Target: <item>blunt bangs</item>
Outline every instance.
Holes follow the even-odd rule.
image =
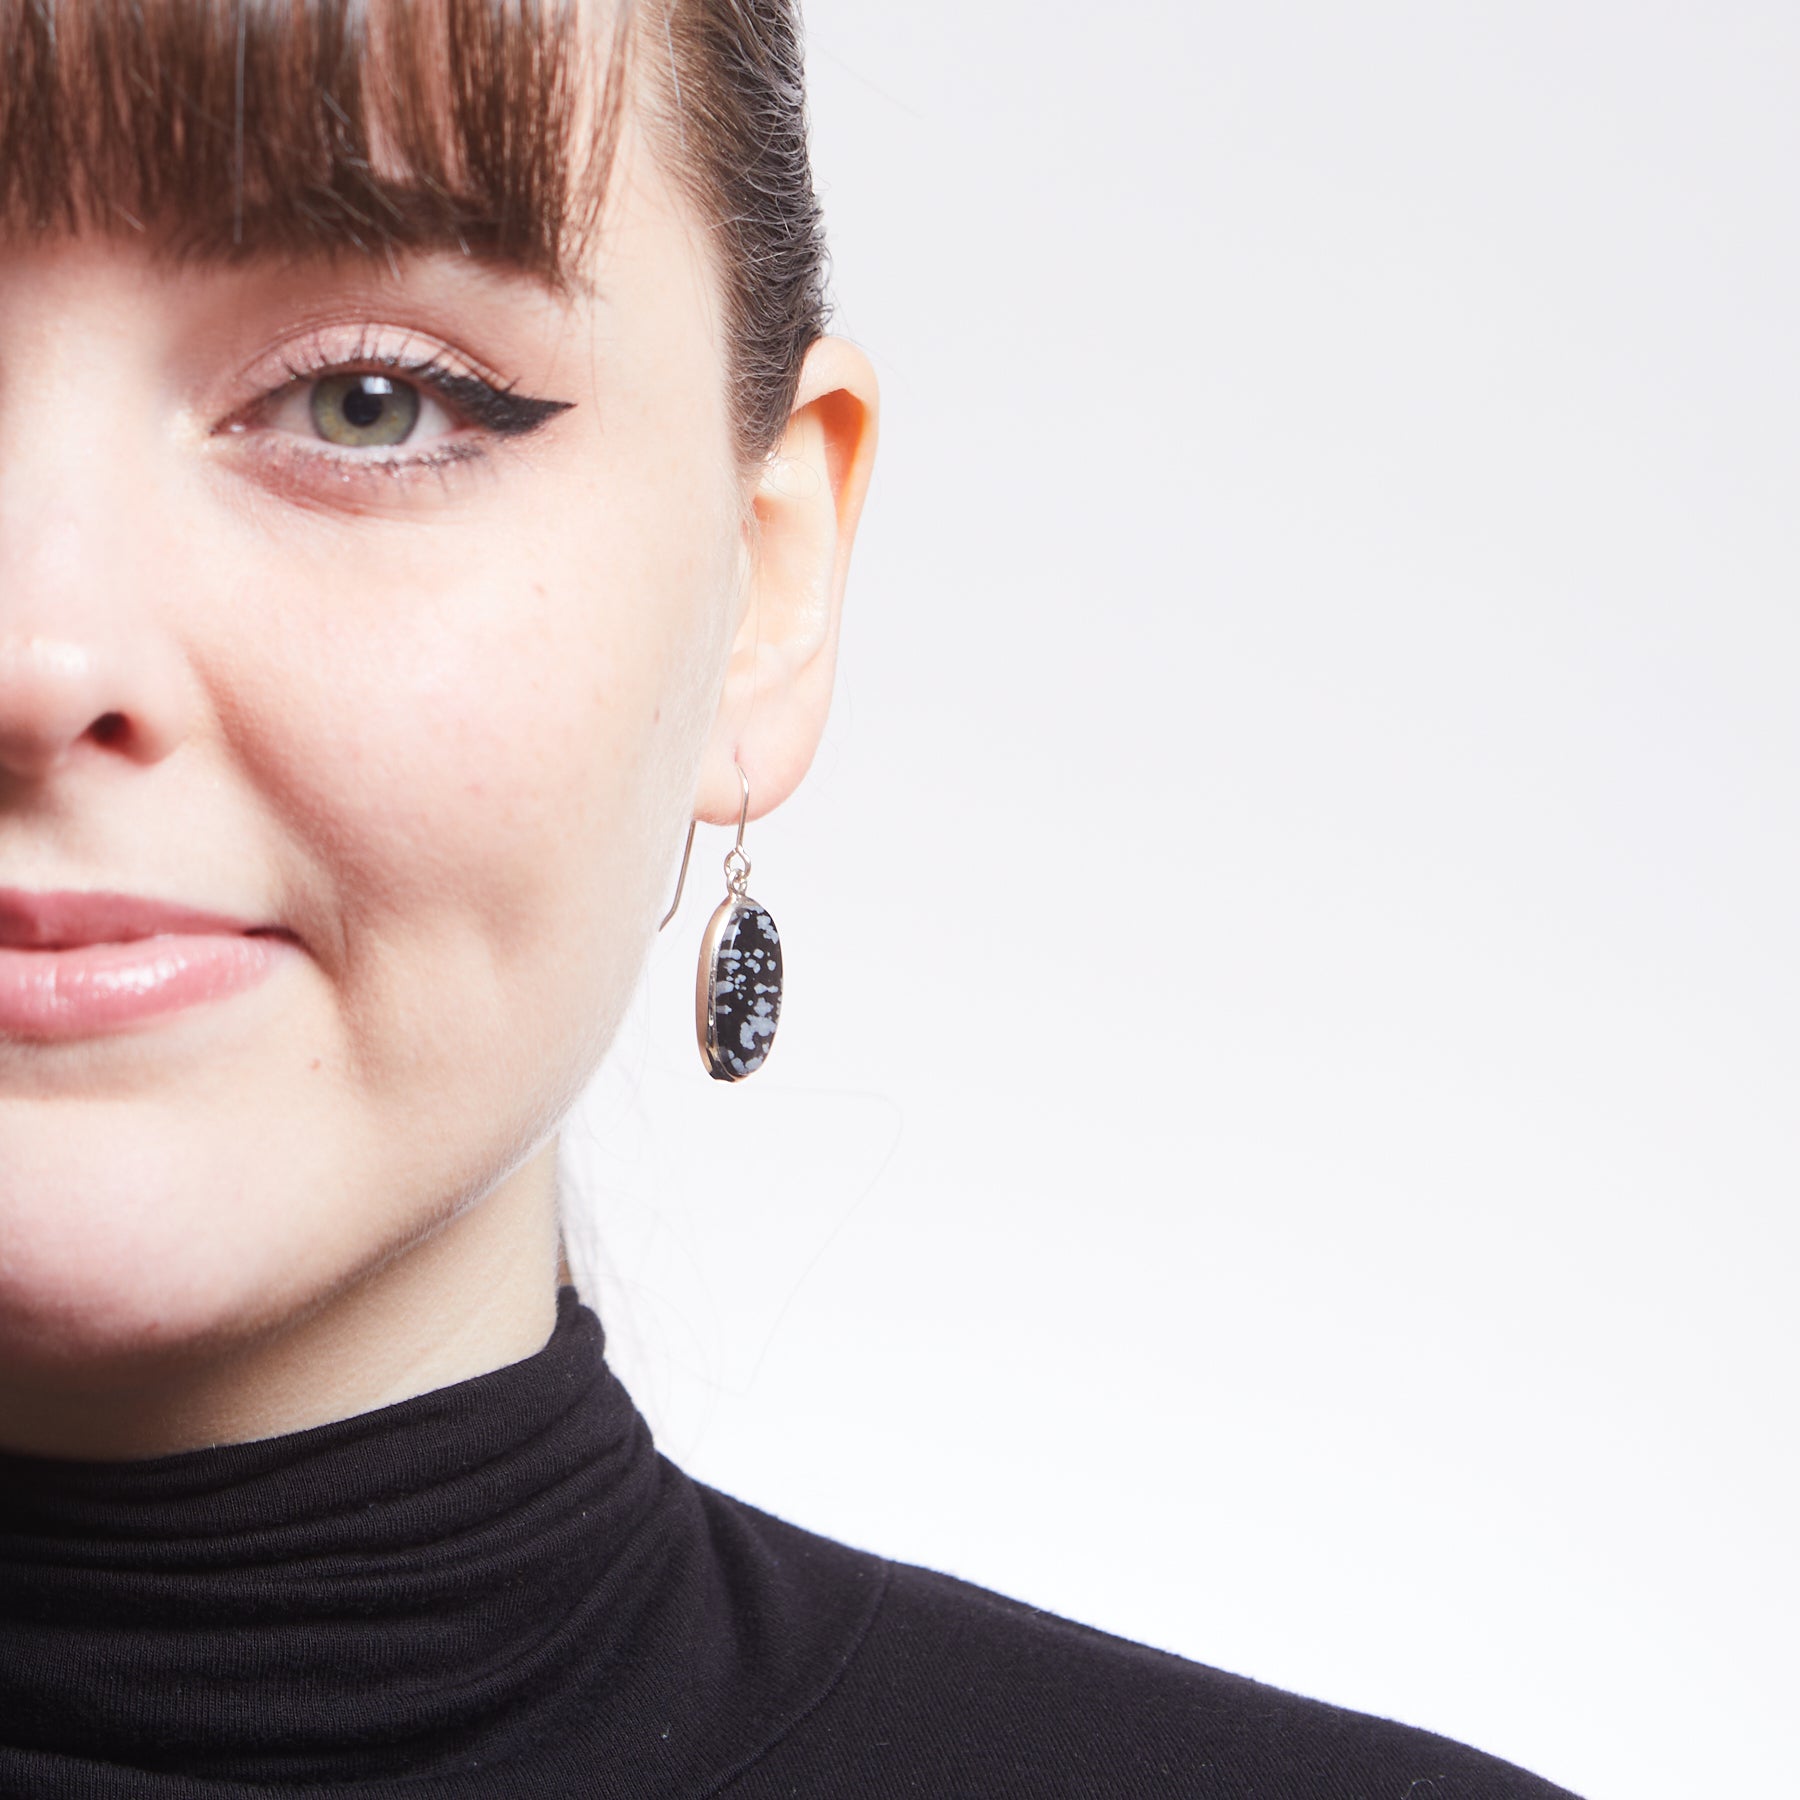
[[[609,32],[595,32],[576,0],[0,0],[0,42],[7,58],[0,93],[0,229],[18,238],[79,231],[143,234],[179,261],[353,255],[392,259],[403,251],[452,250],[566,286],[597,225],[621,109],[625,6]]]

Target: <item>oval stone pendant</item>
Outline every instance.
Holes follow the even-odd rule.
[[[704,935],[698,969],[696,1023],[703,1060],[713,1078],[733,1082],[754,1073],[766,1059],[778,1021],[782,996],[782,965],[779,935],[769,913],[751,898],[729,895],[713,913]]]

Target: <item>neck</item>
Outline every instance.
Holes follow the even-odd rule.
[[[372,1410],[521,1361],[546,1344],[556,1320],[556,1285],[569,1279],[557,1231],[553,1144],[428,1238],[358,1275],[323,1301],[250,1337],[147,1372],[109,1370],[103,1382],[74,1371],[0,1383],[0,1447],[25,1454],[88,1460],[127,1460],[273,1437]]]

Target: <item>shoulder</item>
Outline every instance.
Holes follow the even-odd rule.
[[[767,1748],[718,1792],[737,1800],[849,1795],[869,1800],[905,1795],[942,1800],[1339,1800],[1572,1800],[1563,1790],[1506,1763],[1433,1734],[1310,1700],[1102,1633],[942,1574],[906,1565],[890,1565],[833,1547],[866,1565],[855,1583],[870,1599],[853,1642],[845,1641],[830,1681]],[[743,1509],[793,1555],[819,1539]],[[845,1573],[829,1559],[814,1564],[820,1575]]]

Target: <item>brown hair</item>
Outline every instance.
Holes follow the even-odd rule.
[[[409,250],[452,248],[566,284],[596,234],[629,74],[656,149],[715,236],[737,448],[747,461],[767,454],[785,426],[805,350],[825,327],[825,251],[808,156],[800,30],[792,0],[619,0],[607,31],[575,0],[0,0],[0,230],[16,235],[62,230],[144,231],[174,257],[228,260],[260,253],[395,256]]]

